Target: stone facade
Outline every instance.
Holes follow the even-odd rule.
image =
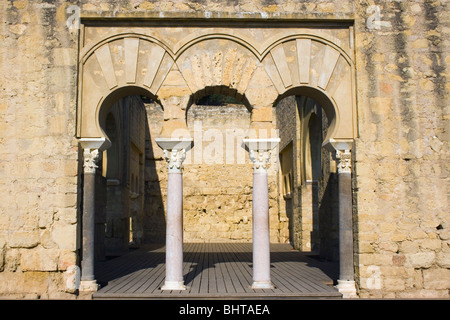
[[[82,296],[78,291],[83,193],[83,152],[78,139],[103,137],[107,112],[123,95],[150,95],[162,104],[162,109],[146,104],[148,130],[143,155],[145,182],[132,190],[142,192],[143,201],[153,209],[142,212],[142,230],[134,230],[143,239],[163,239],[165,191],[167,187],[166,164],[154,138],[169,135],[176,129],[194,130],[187,120],[197,111],[191,102],[207,94],[206,88],[237,97],[250,110],[250,114],[235,120],[239,128],[275,129],[279,117],[271,106],[288,95],[311,96],[322,106],[322,143],[345,140],[352,142],[353,263],[357,293],[362,298],[448,298],[450,285],[450,221],[448,201],[449,168],[448,143],[448,95],[449,33],[448,2],[423,0],[407,1],[306,1],[302,0],[282,1],[143,1],[102,0],[56,1],[0,0],[1,39],[0,91],[0,293],[2,297],[75,299]],[[314,178],[308,190],[304,147],[307,110],[299,109],[296,134],[292,142],[292,171],[293,217],[289,222],[279,171],[278,154],[272,155],[273,174],[269,176],[270,235],[273,242],[290,240],[300,249],[313,249],[316,242],[328,258],[336,258],[335,235],[324,240],[313,235],[314,230],[328,228],[335,233],[337,176],[335,153],[322,149],[322,174],[314,192]],[[194,162],[185,164],[185,236],[192,241],[250,241],[252,219],[249,204],[252,168],[247,157],[243,165],[197,164],[193,147]],[[155,31],[155,21],[163,24],[170,20],[180,22],[180,28],[167,22],[166,31]],[[278,25],[277,31],[259,31],[260,23]],[[195,225],[199,221],[210,227],[210,239]],[[314,214],[332,216],[314,226]],[[315,191],[318,198],[308,208],[303,200],[312,198]],[[217,124],[209,117],[206,126],[223,125],[224,117]],[[239,31],[230,31],[232,22],[239,26]],[[229,185],[226,191],[220,184],[225,179]],[[108,25],[112,20],[126,24]],[[283,141],[281,151],[290,143]]]

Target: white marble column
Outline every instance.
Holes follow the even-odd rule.
[[[186,290],[183,278],[183,194],[182,171],[182,166],[187,150],[192,147],[192,139],[180,140],[157,138],[156,142],[164,151],[164,155],[168,165],[167,207],[166,218],[166,273],[165,282],[160,290]]]
[[[244,146],[249,152],[249,156],[254,165],[253,178],[253,197],[252,201],[253,219],[253,278],[252,289],[268,289],[273,288],[270,273],[270,241],[269,218],[269,211],[268,174],[267,170],[270,163],[271,150],[277,146],[279,142],[278,138],[272,139],[243,139]]]
[[[340,269],[338,283],[336,287],[343,295],[344,298],[356,298],[357,296],[354,278],[353,247],[353,232],[352,209],[352,180],[351,176],[352,170],[352,157],[350,149],[345,149],[343,150],[337,150],[336,155],[338,174],[338,186],[339,208],[339,253]]]
[[[95,230],[95,180],[97,165],[96,163],[101,159],[101,153],[104,147],[109,145],[109,141],[103,138],[98,139],[81,139],[80,143],[83,149],[83,171],[84,175],[83,192],[82,234],[82,249],[81,272],[80,291],[98,291],[98,284],[96,283],[94,271],[95,244],[94,240]]]

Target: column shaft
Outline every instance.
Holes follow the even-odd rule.
[[[249,152],[249,157],[253,164],[253,201],[252,206],[253,214],[253,280],[252,289],[269,289],[274,287],[271,282],[270,269],[270,239],[269,216],[269,201],[268,178],[268,169],[270,164],[271,152],[278,144],[280,140],[279,138],[268,138],[264,139],[243,139],[243,145]]]
[[[183,209],[182,172],[169,172],[168,176],[167,203],[166,240],[166,276],[165,283],[161,290],[181,290],[185,289],[183,282]]]
[[[351,180],[351,173],[339,173],[338,179],[339,191],[339,226],[340,258],[340,280],[354,280],[353,261],[353,241],[352,218],[352,203]]]
[[[357,296],[354,278],[353,251],[353,231],[352,208],[352,181],[351,170],[352,166],[350,150],[338,150],[336,154],[338,161],[338,186],[339,208],[339,249],[340,271],[337,288],[342,294],[344,298],[356,298]]]
[[[186,151],[191,148],[193,144],[193,140],[189,138],[184,139],[160,138],[156,138],[156,142],[164,151],[164,156],[168,164],[167,208],[166,217],[166,273],[165,282],[160,290],[186,290],[183,279],[183,192],[182,169],[182,164],[185,159]]]
[[[89,173],[85,172],[84,176],[83,199],[83,209],[82,224],[83,228],[82,237],[82,251],[81,274],[81,281],[92,281],[95,279],[94,272],[94,252],[95,216],[95,173]]]
[[[253,254],[253,288],[272,288],[270,273],[270,241],[269,218],[269,207],[268,202],[269,198],[268,189],[268,179],[267,172],[254,172],[253,175]]]
[[[95,186],[97,162],[101,156],[100,150],[86,148],[84,151],[84,175],[83,198],[82,234],[82,250],[81,273],[80,291],[98,291],[98,286],[95,279],[94,269],[95,249]]]

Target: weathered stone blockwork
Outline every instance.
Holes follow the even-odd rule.
[[[281,21],[346,23],[351,25],[349,36],[335,35],[336,43],[354,50],[357,123],[357,134],[353,151],[353,215],[355,279],[360,297],[377,298],[398,298],[449,297],[450,280],[450,219],[448,199],[449,173],[448,135],[449,119],[448,81],[449,47],[449,2],[427,0],[401,1],[382,0],[374,1],[239,0],[235,1],[137,1],[106,0],[54,1],[0,0],[0,58],[0,189],[0,295],[6,297],[77,298],[73,274],[80,257],[80,215],[82,162],[77,138],[78,76],[79,31],[76,26],[79,15],[90,18],[165,18],[234,19],[245,25],[246,19],[271,22]],[[173,69],[172,86],[180,92],[188,92],[194,89],[178,85],[176,76],[182,71]],[[267,124],[267,114],[263,110],[252,115],[261,128]],[[247,91],[251,100],[258,101],[257,82],[250,82]],[[164,117],[180,120],[180,109],[164,109]],[[245,215],[236,215],[234,224],[246,226]],[[267,89],[262,102],[270,100],[277,93]],[[230,228],[230,224],[217,223],[217,232]],[[164,163],[156,161],[156,172],[164,170]],[[249,197],[249,191],[237,190],[239,197]],[[260,77],[262,68],[255,64],[255,74]],[[340,59],[335,66],[345,66]],[[258,77],[263,84],[269,79]],[[186,185],[191,179],[186,172]],[[249,169],[244,178],[251,177]],[[162,180],[161,189],[166,187]]]
[[[357,53],[359,129],[360,138],[356,140],[357,210],[354,217],[358,256],[357,262],[360,278],[361,297],[448,297],[449,261],[449,246],[448,231],[450,219],[448,197],[449,176],[448,131],[449,120],[448,107],[448,89],[449,37],[448,2],[418,1],[386,1],[376,6],[367,4],[356,7],[356,16],[368,15],[368,19],[376,17],[379,25],[371,25],[369,20],[357,19],[355,25],[356,34],[355,49]],[[438,274],[442,275],[440,284],[431,285]]]

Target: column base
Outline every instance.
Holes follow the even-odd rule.
[[[251,287],[253,289],[274,289],[274,287],[271,281],[254,281]]]
[[[349,280],[338,280],[338,284],[334,287],[338,289],[338,290],[343,296],[343,298],[358,298],[358,296],[356,290],[355,281]]]
[[[183,281],[165,281],[164,285],[161,288],[161,290],[185,290],[187,289]]]
[[[96,280],[81,280],[80,282],[79,291],[84,292],[94,292],[98,291],[99,287],[99,286],[96,282]]]

